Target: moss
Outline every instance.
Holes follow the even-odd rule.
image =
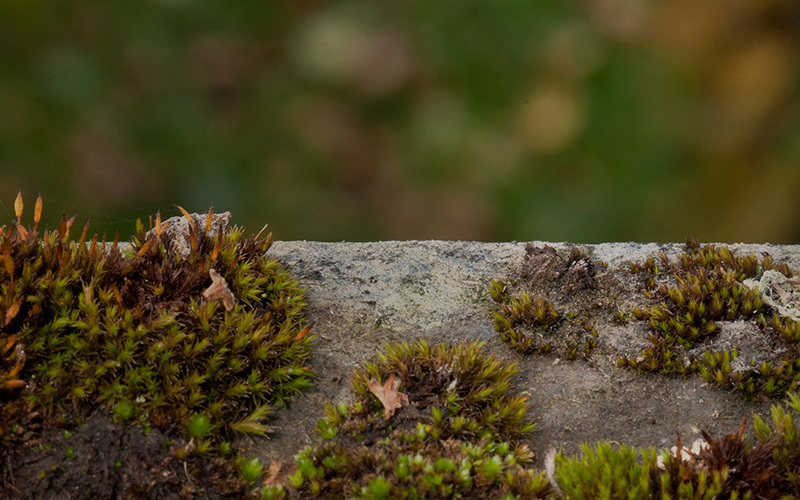
[[[755,444],[743,438],[744,422],[738,431],[715,439],[704,432],[704,440],[690,451],[681,447],[680,436],[674,451],[658,453],[654,448],[639,448],[605,442],[582,446],[582,452],[577,458],[555,453],[544,472],[532,468],[532,455],[522,441],[532,426],[516,419],[497,426],[496,411],[504,404],[513,404],[518,412],[528,407],[525,398],[515,398],[506,383],[516,367],[499,362],[481,351],[481,344],[440,345],[431,347],[426,343],[389,345],[377,360],[356,371],[354,376],[355,402],[328,405],[318,427],[322,440],[318,445],[305,447],[296,456],[297,468],[285,484],[268,485],[261,490],[263,499],[294,498],[370,499],[429,498],[551,499],[698,498],[796,498],[800,493],[800,397],[793,393],[784,405],[773,405],[770,424],[755,416],[754,426]],[[379,401],[369,392],[367,379],[388,379],[392,374],[402,379],[396,390],[405,393],[409,402],[386,420]],[[474,395],[474,399],[460,397],[461,404],[450,407],[452,393]]]
[[[703,441],[696,442],[691,451],[681,447],[680,436],[674,452],[665,452],[658,456],[653,448],[639,450],[623,445],[614,448],[610,443],[601,443],[593,447],[583,446],[583,456],[573,459],[559,455],[556,460],[555,477],[566,498],[676,498],[680,499],[701,498],[797,498],[800,493],[800,442],[797,431],[800,423],[800,399],[795,392],[787,400],[787,406],[773,405],[771,427],[757,416],[754,425],[756,442],[752,443],[742,437],[746,422],[741,425],[738,431],[716,439],[703,432]]]
[[[516,296],[510,296],[507,291],[507,285],[501,281],[492,280],[490,284],[490,290],[493,300],[499,305],[498,310],[494,314],[494,327],[499,333],[502,340],[508,343],[515,349],[524,354],[550,352],[553,348],[552,344],[546,340],[543,335],[535,335],[537,331],[543,333],[550,331],[558,324],[561,318],[552,303],[541,297],[532,298],[529,292],[523,291]]]
[[[36,201],[33,226],[26,228],[21,224],[22,202],[20,195],[15,206],[18,222],[0,230],[0,312],[4,327],[0,331],[0,432],[6,445],[26,433],[18,431],[34,414],[51,417],[63,414],[86,415],[99,406],[111,412],[116,420],[181,432],[189,439],[181,453],[227,452],[233,433],[266,433],[265,421],[275,406],[281,406],[307,386],[311,375],[306,364],[311,338],[304,314],[304,291],[281,264],[265,255],[273,236],[244,238],[240,227],[226,228],[219,234],[209,232],[213,213],[209,210],[204,229],[188,214],[191,249],[185,256],[171,250],[173,237],[158,214],[149,231],[138,221],[130,252],[123,254],[116,239],[107,245],[105,236],[88,237],[88,222],[76,242],[69,239],[74,219],[63,218],[57,230],[40,232],[41,198]]]
[[[526,254],[520,284],[510,280],[492,280],[488,290],[495,304],[493,313],[494,327],[501,339],[523,354],[536,354],[553,353],[566,359],[585,358],[597,347],[598,333],[591,322],[598,308],[615,309],[614,301],[608,297],[608,284],[597,277],[607,272],[607,264],[592,260],[588,255],[576,247],[571,247],[568,253],[560,253],[548,246],[536,247],[529,244],[526,248]],[[578,295],[588,300],[578,303],[570,302],[569,298]]]
[[[674,261],[663,253],[657,259],[649,258],[642,264],[632,264],[628,270],[639,277],[645,289],[645,296],[654,303],[649,307],[633,309],[632,314],[635,319],[648,322],[651,345],[635,358],[619,357],[619,365],[668,374],[700,373],[706,380],[741,391],[747,396],[758,393],[776,396],[800,387],[800,325],[794,320],[780,316],[763,302],[760,293],[741,284],[746,278],[757,278],[766,270],[774,269],[790,277],[792,273],[784,263],[775,263],[769,255],[759,259],[752,254],[736,255],[728,247],[709,244],[701,246],[693,239],[688,239],[683,252]],[[749,370],[734,371],[731,364],[740,354],[735,350],[714,351],[702,348],[705,341],[719,332],[719,321],[750,320],[768,338],[784,344],[786,354],[776,363],[765,361]]]
[[[508,394],[517,366],[501,362],[484,352],[480,343],[429,346],[425,341],[414,344],[388,345],[375,361],[356,371],[353,378],[356,400],[351,404],[329,405],[318,427],[323,440],[318,446],[305,448],[297,456],[297,471],[291,478],[291,495],[301,498],[478,498],[538,498],[547,496],[551,491],[545,476],[528,468],[533,455],[516,441],[534,428],[526,416],[527,398]],[[409,402],[387,420],[380,404],[369,390],[369,380],[385,380],[394,375],[401,381],[396,390],[406,395]],[[265,496],[275,495],[275,489],[270,487]]]

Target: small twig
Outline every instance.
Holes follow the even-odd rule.
[[[189,481],[189,482],[193,484],[193,481],[188,472],[187,462],[184,459],[183,464],[183,466],[185,473],[186,476]]]
[[[15,483],[15,482],[13,473],[11,460],[10,456],[7,456],[7,467],[8,475],[10,478],[10,483],[13,488]]]

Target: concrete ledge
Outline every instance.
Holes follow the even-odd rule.
[[[269,254],[286,263],[308,289],[308,310],[317,338],[311,360],[312,370],[319,375],[313,388],[293,403],[290,410],[279,412],[271,440],[256,445],[256,451],[266,459],[289,460],[302,446],[317,440],[315,426],[325,403],[348,399],[352,368],[370,358],[387,342],[426,339],[432,342],[468,340],[484,340],[488,349],[500,358],[518,362],[520,370],[517,389],[530,394],[532,418],[539,424],[529,445],[540,460],[551,445],[573,452],[583,441],[613,440],[640,446],[673,446],[678,431],[690,443],[699,427],[715,435],[737,430],[742,418],[754,414],[768,415],[771,400],[745,403],[740,396],[707,384],[700,376],[666,377],[616,367],[611,360],[613,352],[588,361],[565,361],[553,356],[519,355],[499,339],[492,325],[488,281],[515,273],[523,261],[526,243],[488,243],[449,241],[394,241],[361,243],[285,242],[275,242]],[[607,243],[596,245],[577,245],[594,259],[605,261],[612,269],[663,251],[672,257],[682,251],[682,244]],[[736,253],[769,253],[776,261],[785,262],[796,272],[800,269],[800,245],[727,244]],[[610,330],[598,332],[606,346],[621,342],[610,338],[619,332]],[[572,244],[531,242],[567,250]]]

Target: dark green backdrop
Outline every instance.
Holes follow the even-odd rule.
[[[254,233],[267,221],[278,239],[363,240],[425,238],[490,240],[679,241],[689,234],[706,241],[800,243],[800,2],[793,0],[638,1],[634,0],[406,1],[5,1],[0,1],[0,197],[5,221],[12,219],[13,198],[20,187],[30,205],[41,191],[49,224],[63,213],[91,219],[97,231],[131,230],[133,218],[156,212],[176,215],[175,202],[193,211],[231,210],[235,221]]]

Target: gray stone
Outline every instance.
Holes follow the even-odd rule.
[[[639,446],[670,447],[679,432],[686,443],[697,437],[697,428],[715,435],[736,431],[743,418],[756,414],[768,419],[771,401],[743,401],[740,395],[706,382],[699,376],[668,377],[615,366],[616,355],[632,355],[647,346],[647,331],[642,322],[598,326],[598,353],[588,361],[568,361],[552,355],[520,355],[500,340],[492,325],[492,302],[487,291],[489,280],[517,275],[523,261],[526,243],[490,243],[455,241],[397,241],[354,243],[277,241],[267,254],[284,262],[307,289],[308,312],[316,339],[309,366],[318,374],[313,387],[294,402],[288,411],[278,412],[271,440],[254,448],[266,460],[289,460],[299,448],[318,439],[315,427],[326,402],[347,401],[351,396],[349,378],[354,368],[373,358],[387,342],[427,340],[432,343],[476,340],[486,342],[486,349],[501,359],[518,364],[520,371],[515,389],[529,396],[531,417],[538,425],[528,444],[540,459],[551,446],[575,453],[580,443],[612,440]],[[682,244],[607,243],[596,245],[577,245],[594,259],[605,261],[612,270],[663,252],[672,257],[683,251]],[[750,369],[750,363],[780,354],[762,338],[753,337],[752,324],[726,323],[715,341],[720,347],[736,346],[740,351],[740,370]],[[775,261],[787,263],[794,271],[800,270],[800,245],[758,245],[736,244],[727,246],[739,253],[771,254]],[[624,293],[617,299],[622,310],[634,306],[636,298]],[[566,251],[572,244],[532,242]]]
[[[172,217],[161,223],[167,226],[161,234],[170,238],[171,242],[171,250],[185,257],[191,253],[189,222],[186,217],[181,215]],[[217,214],[212,214],[212,221],[208,235],[214,237],[228,227],[231,216],[230,211]],[[205,227],[207,218],[207,214],[192,213],[191,215],[194,221],[195,230],[199,232],[205,231]],[[148,237],[155,229],[146,232]]]

